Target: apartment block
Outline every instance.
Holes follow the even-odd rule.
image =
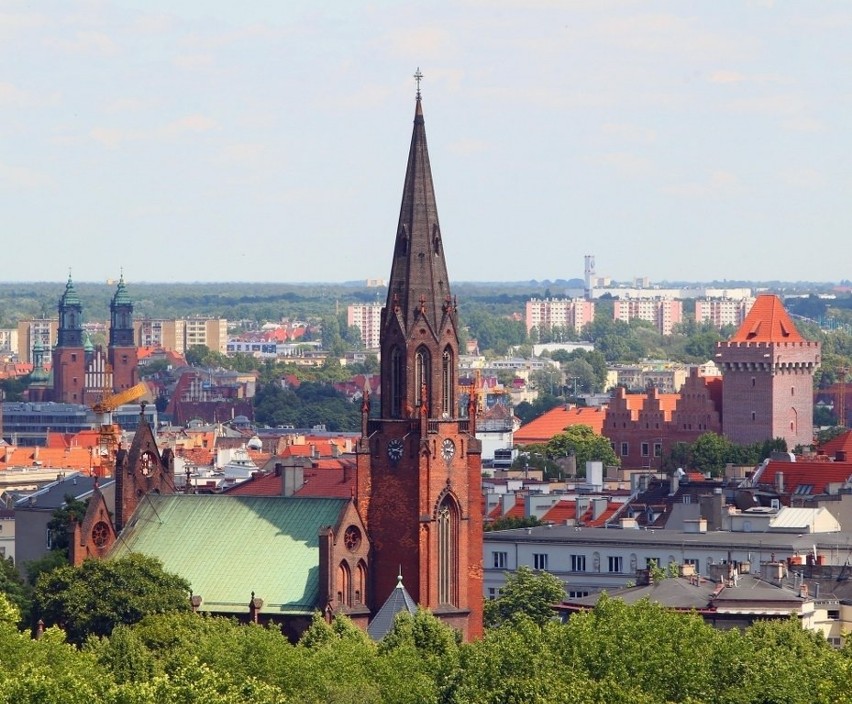
[[[37,339],[41,340],[42,348],[49,350],[53,348],[58,338],[58,318],[38,318],[18,321],[17,333],[18,358],[20,362],[29,364],[33,362],[32,350]]]
[[[755,301],[754,297],[749,296],[741,299],[716,299],[704,298],[695,301],[695,319],[697,323],[712,323],[714,327],[720,329],[725,326],[740,326],[750,310]]]
[[[223,354],[227,351],[227,319],[194,317],[185,319],[154,319],[146,318],[136,323],[137,345],[144,347],[158,347],[183,354],[192,346],[201,345]]]
[[[674,325],[682,323],[683,319],[683,306],[681,301],[672,299],[660,298],[640,298],[614,301],[613,318],[628,323],[635,318],[653,323],[661,335],[670,335]]]
[[[378,349],[380,340],[381,311],[383,306],[381,303],[371,303],[367,304],[353,304],[348,306],[347,313],[347,325],[356,327],[360,330],[362,342],[366,349]]]
[[[542,330],[549,330],[553,328],[565,328],[580,334],[585,326],[594,320],[595,302],[579,298],[571,299],[531,299],[526,304],[526,326],[528,334],[533,327]]]

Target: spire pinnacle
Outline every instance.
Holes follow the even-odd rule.
[[[421,97],[420,83],[423,78],[423,75],[418,67],[414,75],[413,76],[415,80],[416,86],[416,100],[420,101]]]

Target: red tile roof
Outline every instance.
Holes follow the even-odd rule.
[[[777,472],[783,472],[784,494],[818,495],[826,493],[829,484],[845,484],[852,476],[852,462],[798,461],[794,462],[770,461],[760,474],[759,483],[763,485],[774,485]]]
[[[604,408],[582,407],[568,407],[560,406],[549,411],[521,427],[514,435],[514,443],[520,445],[546,442],[569,427],[576,425],[585,425],[591,427],[595,433],[601,434],[606,414]]]
[[[557,524],[561,524],[567,521],[576,519],[576,501],[562,499],[555,504],[542,516],[542,522],[551,522]]]
[[[833,438],[822,445],[820,449],[822,453],[831,457],[836,456],[838,452],[845,452],[848,458],[852,460],[852,430],[848,430]]]
[[[737,332],[730,338],[730,342],[805,342],[804,338],[800,335],[779,298],[773,294],[760,294],[756,300]]]

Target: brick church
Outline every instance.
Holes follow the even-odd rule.
[[[92,404],[102,397],[105,388],[116,394],[133,386],[138,382],[138,361],[133,328],[133,306],[122,275],[110,303],[110,322],[108,346],[106,350],[93,346],[84,332],[82,303],[70,276],[58,304],[59,323],[57,343],[52,353],[52,387],[44,390],[44,399],[31,396],[32,400],[47,400],[76,404]],[[39,370],[43,368],[47,350],[43,350],[33,349],[34,369]]]
[[[462,407],[458,391],[459,340],[456,302],[451,294],[428,154],[420,92],[418,87],[413,130],[381,331],[381,402],[374,405],[366,393],[362,405],[362,436],[357,444],[354,492],[350,497],[287,495],[284,477],[278,496],[176,494],[171,453],[158,449],[153,431],[143,417],[131,447],[116,456],[116,493],[114,519],[101,492],[94,495],[83,523],[73,528],[72,559],[77,564],[87,557],[112,557],[136,551],[158,557],[167,569],[188,578],[194,591],[193,605],[207,611],[274,621],[295,638],[318,609],[329,617],[342,612],[364,628],[394,600],[410,610],[415,603],[427,608],[469,640],[481,636],[483,607],[481,449],[475,437],[476,404]],[[80,309],[70,282],[59,311],[66,311],[58,362],[67,361],[81,338],[68,333],[78,329]],[[112,321],[120,323],[117,292]]]

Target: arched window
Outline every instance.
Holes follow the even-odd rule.
[[[402,408],[403,381],[404,367],[402,360],[402,356],[399,348],[393,347],[391,351],[390,368],[390,416],[397,419],[401,416]]]
[[[414,380],[414,389],[415,405],[420,406],[424,400],[421,396],[423,392],[424,385],[426,385],[427,391],[430,384],[430,355],[426,348],[422,347],[417,350],[415,357]],[[428,412],[428,394],[426,400]]]
[[[347,606],[351,606],[351,573],[348,565],[345,561],[340,563],[338,570],[338,601],[340,605]]]
[[[458,509],[449,496],[444,498],[439,507],[437,517],[438,563],[438,603],[458,606]]]
[[[354,603],[356,606],[364,604],[367,602],[367,569],[366,564],[362,561],[360,561],[357,567],[356,580],[356,587]]]
[[[452,416],[454,411],[454,396],[453,392],[454,388],[453,381],[453,357],[451,348],[447,347],[444,351],[442,357],[442,375],[441,379],[442,389],[442,414],[445,416]]]

